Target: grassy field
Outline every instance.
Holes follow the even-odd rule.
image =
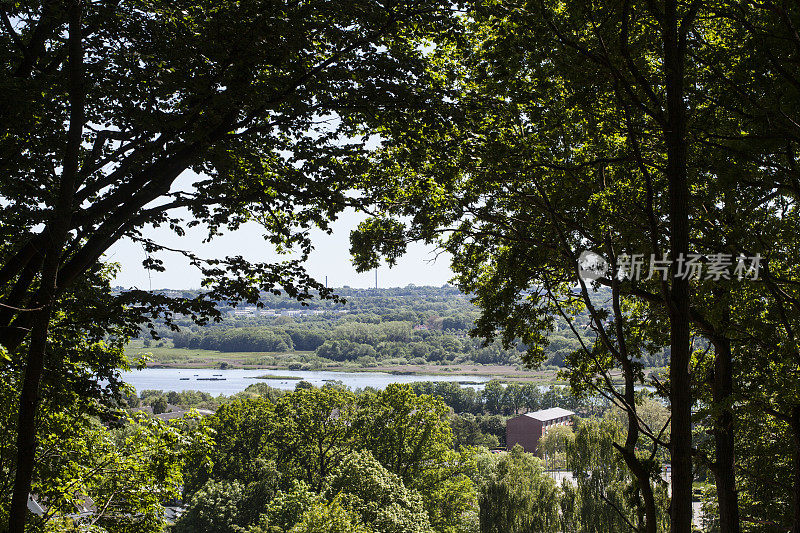
[[[428,364],[381,364],[364,366],[351,362],[335,362],[316,357],[313,352],[303,352],[299,351],[278,353],[240,352],[225,352],[197,349],[175,348],[168,346],[159,346],[154,341],[150,347],[144,347],[142,340],[135,340],[126,347],[126,353],[132,361],[145,356],[148,360],[147,366],[153,368],[260,368],[272,370],[319,370],[357,372],[384,372],[402,374],[455,374],[481,376],[496,376],[508,381],[533,381],[545,384],[560,383],[554,370],[531,370],[514,366],[467,364],[462,363],[450,365]]]

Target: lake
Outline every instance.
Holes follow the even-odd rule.
[[[200,369],[161,369],[149,368],[122,373],[123,379],[136,388],[137,392],[147,389],[170,391],[197,390],[217,396],[221,394],[230,395],[240,392],[253,383],[263,382],[278,389],[293,390],[299,380],[278,379],[254,379],[261,375],[291,376],[299,378],[319,387],[331,381],[341,381],[351,389],[371,387],[381,389],[392,383],[409,383],[427,381],[469,382],[478,389],[493,377],[457,374],[447,375],[411,375],[376,372],[295,371],[288,370]],[[215,377],[225,379],[218,381],[206,380]]]

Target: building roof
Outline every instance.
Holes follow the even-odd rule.
[[[155,415],[154,416],[163,420],[170,420],[182,418],[191,411],[179,409]],[[196,412],[202,416],[214,415],[214,411],[203,409],[195,409]]]
[[[575,413],[571,411],[557,407],[533,412],[526,413],[525,416],[544,422],[564,417],[575,415]]]

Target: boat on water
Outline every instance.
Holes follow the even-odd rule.
[[[203,378],[199,377],[198,376],[197,381],[223,381],[227,379],[228,378],[213,377]]]
[[[188,377],[183,377],[179,378],[179,380],[190,380],[190,378]]]

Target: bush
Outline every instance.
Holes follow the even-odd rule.
[[[325,341],[316,351],[316,356],[338,361],[353,361],[363,357],[370,357],[376,360],[378,355],[376,349],[372,346],[368,344],[363,344],[342,340],[335,340],[333,341]]]
[[[153,410],[153,414],[160,414],[165,413],[169,409],[167,399],[162,396],[155,399],[151,404]]]
[[[200,335],[181,332],[173,334],[173,343],[176,348],[186,347],[191,348],[198,348],[228,352],[249,352],[253,351],[276,352],[290,351],[294,349],[292,337],[284,331],[266,327],[244,327],[227,329],[213,328]]]

